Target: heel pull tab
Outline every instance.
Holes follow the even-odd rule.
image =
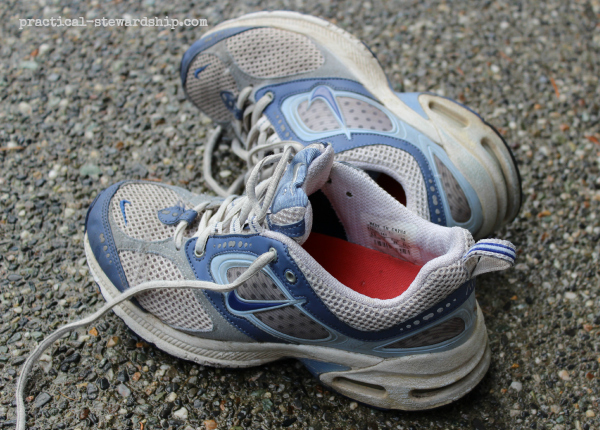
[[[483,273],[506,270],[514,265],[516,258],[516,248],[511,242],[498,239],[484,239],[479,241],[469,249],[469,250],[463,257],[466,267],[471,270],[471,279]]]

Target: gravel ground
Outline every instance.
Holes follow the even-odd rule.
[[[182,27],[174,31],[154,28],[30,28],[18,31],[18,18],[152,16],[205,17],[211,26],[227,18],[262,9],[293,9],[327,18],[366,41],[377,54],[397,91],[431,90],[459,100],[483,114],[510,142],[520,163],[525,199],[519,218],[497,236],[511,240],[521,248],[517,267],[506,274],[485,277],[479,282],[478,297],[487,321],[493,354],[491,370],[474,392],[452,405],[427,413],[380,412],[324,390],[295,360],[244,370],[214,369],[174,359],[139,340],[112,314],[88,332],[75,333],[48,353],[28,388],[31,429],[131,428],[232,429],[250,428],[379,429],[599,429],[600,308],[598,258],[600,186],[600,97],[600,1],[499,2],[466,0],[459,2],[422,1],[326,2],[283,1],[209,2],[183,0],[128,2],[39,0],[30,2],[4,1],[0,4],[0,167],[0,428],[14,426],[14,385],[19,368],[36,343],[57,326],[93,311],[102,304],[86,267],[82,241],[86,209],[101,188],[124,178],[156,179],[205,192],[200,169],[202,144],[214,126],[185,100],[178,78],[179,58],[204,30]],[[220,148],[220,168],[234,172],[240,168]]]

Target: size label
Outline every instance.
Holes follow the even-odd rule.
[[[379,219],[375,221],[373,216],[366,213],[363,217],[363,228],[365,228],[368,235],[368,242],[373,248],[410,262],[415,262],[420,260],[420,251],[415,242],[416,227],[409,223],[405,223],[397,221]]]

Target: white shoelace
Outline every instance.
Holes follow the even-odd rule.
[[[264,229],[263,225],[279,183],[295,150],[289,145],[282,153],[269,156],[258,162],[250,174],[246,186],[247,196],[231,196],[224,200],[215,214],[208,208],[210,203],[203,203],[197,206],[198,212],[205,210],[196,233],[197,241],[194,251],[197,257],[203,256],[208,238],[215,233],[257,233]],[[17,417],[16,430],[26,430],[26,412],[24,400],[26,383],[34,365],[45,350],[66,333],[97,321],[114,307],[140,293],[161,289],[188,289],[207,290],[224,293],[233,291],[278,257],[276,250],[271,248],[268,252],[261,254],[239,277],[229,284],[219,284],[207,281],[192,280],[176,281],[149,281],[128,289],[117,297],[111,299],[98,311],[80,320],[64,325],[40,342],[24,363],[16,387]],[[180,247],[189,222],[181,220],[174,235],[175,244]],[[260,183],[261,171],[265,165],[278,161],[270,178]]]
[[[234,119],[232,126],[235,136],[232,141],[231,148],[233,153],[246,162],[249,172],[269,152],[277,153],[290,145],[298,151],[305,147],[298,142],[280,140],[273,126],[263,114],[264,110],[273,100],[273,95],[269,92],[265,93],[256,103],[252,103],[248,100],[254,88],[246,87],[240,93],[237,100],[236,108],[243,113],[241,119]],[[237,177],[228,189],[223,188],[212,176],[212,159],[215,148],[223,132],[222,126],[218,126],[205,145],[203,161],[203,174],[206,182],[213,191],[219,195],[225,197],[239,192],[246,176],[245,172]],[[262,172],[267,174],[270,172]]]

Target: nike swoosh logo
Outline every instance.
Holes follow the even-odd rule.
[[[252,313],[275,308],[291,305],[298,303],[300,301],[294,300],[277,302],[277,301],[264,302],[256,301],[245,301],[239,298],[239,297],[235,291],[234,291],[227,294],[227,305],[233,313],[238,313],[243,314],[248,313]]]
[[[131,202],[127,200],[121,200],[120,203],[120,207],[123,217],[125,224],[126,225],[127,225],[127,221],[125,209],[125,204],[130,204],[131,206]]]
[[[196,69],[194,73],[194,76],[197,80],[198,79],[198,75],[203,71],[209,66],[210,66],[210,63],[206,65]]]
[[[329,107],[338,121],[345,133],[347,138],[350,139],[351,135],[349,131],[346,126],[345,121],[342,114],[336,99],[335,95],[329,87],[324,85],[319,85],[310,93],[307,109],[311,106],[312,102],[317,99],[322,99]]]

